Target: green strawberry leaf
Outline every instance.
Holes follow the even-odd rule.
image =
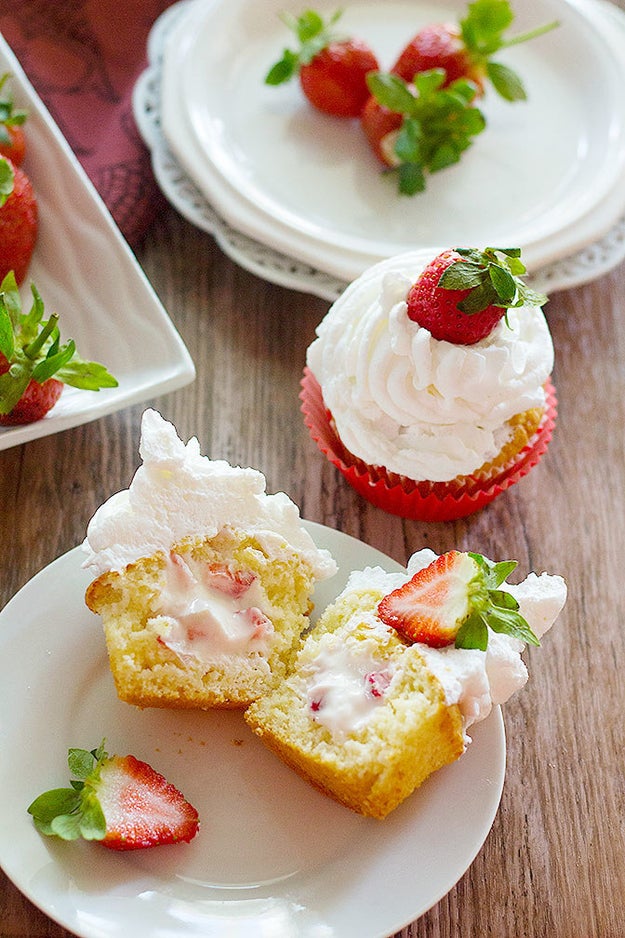
[[[96,362],[88,362],[75,357],[71,361],[59,368],[55,376],[59,380],[68,385],[79,389],[96,391],[101,389],[118,387],[118,380],[109,373],[105,366]]]
[[[371,93],[381,105],[396,113],[412,116],[415,106],[415,98],[404,81],[397,76],[389,73],[371,72],[366,75],[367,85]]]
[[[0,376],[0,414],[7,414],[11,412],[23,395],[31,379],[32,373],[32,367],[31,363],[25,362],[13,362],[8,371]]]
[[[514,277],[509,270],[500,265],[495,263],[491,263],[488,268],[488,273],[493,287],[500,301],[507,306],[514,301],[517,291],[517,283]]]
[[[68,766],[71,773],[74,778],[83,780],[88,777],[93,770],[95,760],[93,752],[90,752],[83,749],[71,748],[68,751]]]
[[[527,95],[521,78],[513,71],[505,65],[491,61],[486,64],[486,73],[494,88],[501,97],[510,102],[527,100]]]
[[[12,360],[15,348],[15,341],[14,337],[13,324],[3,295],[0,292],[0,351],[9,362]]]
[[[14,185],[14,173],[11,165],[8,160],[0,156],[0,208],[4,205],[13,191]]]
[[[299,63],[298,55],[285,48],[282,59],[275,63],[268,72],[265,78],[265,83],[273,86],[281,84],[291,79],[298,69]]]
[[[456,636],[455,643],[455,648],[474,649],[486,651],[488,642],[488,627],[481,616],[470,616],[463,624],[460,628]]]
[[[425,176],[421,167],[418,163],[412,163],[408,162],[403,164],[398,168],[399,182],[399,193],[410,196],[423,191],[426,189]]]

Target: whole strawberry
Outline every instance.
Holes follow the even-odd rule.
[[[270,85],[282,84],[298,74],[302,90],[309,101],[316,109],[333,116],[348,118],[359,116],[369,95],[366,79],[367,74],[378,69],[378,63],[375,55],[367,44],[357,39],[338,39],[333,37],[332,28],[342,13],[338,10],[327,23],[317,12],[309,10],[297,17],[285,12],[280,17],[295,33],[300,43],[300,51],[285,50],[282,58],[268,72],[264,82]]]
[[[480,554],[453,550],[439,556],[430,565],[419,571],[404,585],[384,597],[378,605],[378,614],[382,621],[393,628],[409,643],[423,643],[435,648],[441,648],[453,644],[457,647],[486,650],[490,630],[510,635],[522,641],[535,645],[540,643],[520,613],[517,600],[508,592],[499,588],[516,566],[515,560],[493,564]]]
[[[462,345],[472,345],[489,335],[510,308],[526,305],[543,306],[548,297],[530,290],[518,276],[527,271],[520,259],[521,249],[501,249],[488,247],[483,250],[459,248],[442,252],[424,270],[407,294],[407,316],[429,331],[434,338]]]
[[[23,125],[27,117],[26,111],[14,107],[12,98],[5,87],[10,77],[10,73],[6,73],[0,76],[0,155],[9,158],[14,166],[20,166],[24,159],[26,144],[23,129]]]
[[[490,81],[497,92],[508,101],[524,100],[527,96],[522,81],[518,75],[508,67],[493,61],[492,56],[500,50],[529,40],[544,34],[557,26],[558,22],[551,22],[526,33],[505,40],[503,35],[513,21],[514,15],[508,0],[476,0],[468,5],[467,15],[458,23],[442,23],[430,24],[419,31],[403,50],[391,71],[410,83],[418,72],[440,67],[445,70],[447,84],[463,76],[475,82],[482,95],[486,80]]]
[[[50,790],[37,797],[27,809],[40,833],[66,840],[84,839],[98,841],[110,849],[123,851],[191,841],[199,829],[198,813],[178,790],[148,764],[131,756],[108,756],[103,741],[97,750],[69,749],[68,764],[72,776],[71,787]]]
[[[0,157],[0,280],[10,271],[14,272],[18,285],[25,278],[35,245],[38,228],[38,213],[37,202],[31,182],[25,172],[6,158]]]
[[[95,390],[105,387],[116,387],[118,383],[102,364],[82,361],[77,355],[74,340],[61,345],[57,314],[43,320],[44,304],[35,286],[31,286],[33,304],[28,314],[22,313],[21,299],[14,274],[10,271],[0,285],[0,425],[8,426],[31,423],[44,417],[58,399],[65,384],[82,389]]]

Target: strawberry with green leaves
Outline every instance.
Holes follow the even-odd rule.
[[[469,80],[462,78],[445,87],[445,72],[441,69],[433,69],[415,76],[414,84],[410,85],[396,75],[380,72],[368,74],[367,81],[373,100],[366,104],[361,117],[361,124],[368,141],[377,157],[397,174],[400,194],[411,195],[424,191],[426,184],[426,174],[437,172],[458,162],[465,150],[471,146],[474,137],[483,131],[486,125],[484,114],[473,105],[477,87]]]
[[[392,627],[409,643],[424,643],[436,649],[452,645],[458,648],[487,650],[489,630],[509,635],[523,642],[539,646],[539,641],[519,611],[518,602],[508,591],[499,589],[517,564],[514,560],[494,564],[479,554],[452,550],[440,556],[429,565],[415,574],[406,584],[384,597],[378,605],[378,614],[384,623]]]
[[[517,308],[524,305],[541,306],[547,301],[547,297],[528,288],[519,277],[527,271],[521,260],[521,252],[519,248],[501,249],[488,247],[483,250],[458,248],[442,252],[429,263],[410,290],[407,297],[407,314],[410,319],[429,331],[434,338],[462,345],[472,345],[489,335],[510,308]]]
[[[37,797],[27,809],[40,833],[69,841],[81,838],[99,842],[109,849],[124,851],[191,841],[199,829],[198,813],[177,789],[149,765],[131,756],[108,756],[103,743],[95,750],[69,749],[68,764],[72,777],[69,788],[52,789]]]
[[[492,56],[502,50],[540,36],[556,27],[558,23],[552,22],[506,40],[504,34],[515,18],[508,0],[475,0],[468,5],[467,14],[459,23],[443,23],[429,24],[417,33],[404,49],[390,71],[411,83],[417,73],[435,68],[443,68],[446,73],[446,82],[450,83],[462,77],[472,80],[479,87],[479,94],[483,93],[485,81],[489,80],[496,91],[505,99],[512,102],[526,99],[526,93],[521,78],[507,66],[492,60]]]
[[[367,73],[378,69],[378,60],[367,44],[357,39],[340,39],[335,37],[332,28],[342,13],[338,10],[326,23],[316,11],[308,10],[298,16],[285,12],[280,15],[286,25],[294,31],[300,43],[299,51],[285,49],[282,57],[268,72],[264,82],[270,85],[281,84],[298,75],[303,92],[311,104],[318,110],[333,116],[348,118],[358,117],[369,95],[366,80]]]
[[[0,280],[10,271],[13,271],[18,283],[22,283],[26,275],[36,243],[38,231],[38,209],[37,200],[31,183],[25,172],[9,160],[0,156]]]
[[[9,73],[4,73],[0,78],[0,155],[9,158],[14,166],[20,166],[24,158],[26,145],[23,128],[28,113],[24,110],[15,108],[12,97],[5,86],[11,77]]]
[[[44,417],[58,399],[65,383],[80,389],[97,390],[106,387],[116,387],[118,383],[102,364],[84,361],[78,357],[73,339],[61,345],[57,314],[44,320],[44,304],[35,286],[31,286],[33,301],[30,311],[23,314],[21,300],[14,274],[10,271],[0,285],[0,425],[9,426],[31,423]]]

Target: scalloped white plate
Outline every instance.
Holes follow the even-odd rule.
[[[620,91],[625,77],[625,39],[600,4],[587,0],[529,0],[518,9],[518,30],[557,18],[561,24],[555,32],[505,52],[506,59],[524,76],[530,100],[512,106],[488,94],[483,106],[490,124],[459,165],[429,177],[427,192],[411,199],[398,197],[371,157],[357,123],[327,118],[306,105],[296,82],[277,89],[263,85],[263,75],[290,39],[276,13],[283,8],[298,9],[296,1],[270,0],[261,7],[241,0],[196,0],[174,24],[164,46],[162,116],[164,134],[175,156],[209,202],[236,230],[345,281],[355,278],[367,265],[404,250],[453,244],[512,243],[522,247],[530,271],[563,258],[607,233],[625,210],[625,99]],[[461,0],[450,0],[444,8],[423,0],[417,4],[399,0],[381,4],[358,0],[345,12],[344,29],[370,40],[386,63],[421,23],[456,15],[464,6]],[[330,0],[322,0],[321,10],[335,9]]]
[[[133,108],[139,130],[151,153],[153,169],[159,186],[170,203],[191,223],[213,235],[224,252],[242,267],[268,281],[315,295],[330,301],[336,299],[347,285],[347,281],[333,276],[313,265],[304,263],[236,230],[218,213],[187,174],[169,148],[162,131],[161,116],[162,50],[175,22],[186,13],[192,0],[180,0],[159,17],[151,31],[148,44],[149,66],[141,75],[134,89]],[[621,216],[611,227],[612,209],[599,206],[597,210],[599,217],[591,221],[593,230],[601,229],[607,232],[597,240],[593,240],[593,232],[580,230],[583,247],[575,253],[533,271],[528,280],[536,290],[549,293],[586,283],[610,271],[625,259],[625,216]],[[625,16],[621,10],[603,0],[597,0],[597,8],[616,32],[625,38]]]
[[[29,284],[34,281],[49,312],[59,312],[62,339],[74,338],[82,359],[102,361],[117,378],[120,386],[91,393],[66,387],[59,401],[44,419],[23,427],[0,428],[0,450],[91,421],[119,409],[180,388],[193,380],[196,371],[187,349],[103,203],[5,41],[0,34],[0,73],[12,73],[11,87],[15,103],[29,112],[26,130],[28,150],[24,168],[33,183],[39,204],[39,235],[22,294],[25,309],[31,304]]]
[[[500,708],[472,730],[473,742],[459,761],[439,771],[383,822],[360,817],[317,792],[274,757],[248,729],[240,712],[216,711],[205,713],[134,708],[117,700],[99,620],[84,605],[84,591],[91,577],[81,566],[83,555],[78,547],[58,559],[30,581],[0,614],[0,865],[19,889],[52,919],[82,938],[129,935],[135,938],[249,938],[254,935],[276,938],[384,938],[420,916],[451,889],[471,864],[489,832],[500,801],[505,769],[505,739]],[[191,844],[116,855],[96,844],[59,843],[38,834],[25,808],[45,788],[67,784],[67,750],[71,745],[91,749],[105,736],[109,752],[132,753],[154,765],[184,792],[200,813],[201,830]],[[388,570],[402,569],[393,560],[347,535],[312,523],[306,523],[316,542],[341,560],[339,574],[318,586],[314,600],[320,610],[343,588],[350,570],[377,564]]]

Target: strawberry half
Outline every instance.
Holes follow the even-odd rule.
[[[72,775],[71,788],[52,789],[37,797],[27,809],[40,833],[66,840],[84,839],[98,841],[110,849],[123,851],[191,841],[199,829],[198,813],[177,789],[149,765],[131,756],[108,756],[103,742],[97,750],[69,749],[68,764]]]
[[[538,645],[538,640],[518,610],[518,603],[510,593],[498,588],[517,565],[514,560],[493,564],[481,555],[453,550],[440,556],[428,566],[415,574],[406,584],[384,597],[378,605],[378,615],[383,622],[393,628],[409,643],[423,643],[435,648],[441,648],[453,644],[457,647],[485,650],[488,643],[488,629],[508,634],[525,642]]]
[[[489,80],[498,94],[508,101],[525,100],[527,96],[521,78],[508,67],[493,61],[492,56],[500,50],[529,40],[544,34],[557,26],[558,22],[551,22],[525,33],[506,40],[503,34],[513,22],[514,16],[508,0],[476,0],[468,5],[467,14],[459,23],[445,23],[429,24],[417,33],[403,50],[391,71],[410,83],[417,73],[434,68],[443,68],[446,73],[446,84],[463,77],[472,80],[479,87],[479,94],[483,94],[485,81]]]
[[[303,93],[316,109],[330,115],[347,118],[358,117],[369,95],[366,79],[367,74],[378,69],[378,61],[371,48],[360,39],[336,39],[332,33],[332,27],[342,14],[338,10],[327,23],[316,11],[309,10],[297,17],[285,12],[280,15],[286,25],[294,31],[300,43],[300,49],[295,52],[285,48],[282,58],[270,68],[264,83],[271,85],[282,84],[298,74]]]
[[[0,157],[0,280],[10,271],[14,272],[18,284],[24,280],[36,242],[38,227],[38,210],[36,197],[29,178],[23,170],[4,157]]]
[[[10,73],[4,73],[0,78],[0,155],[9,158],[14,166],[20,166],[24,159],[26,144],[22,126],[27,118],[27,114],[25,110],[15,108],[11,97],[4,87],[10,78]]]
[[[81,389],[96,390],[105,387],[117,387],[118,381],[98,362],[86,362],[78,357],[74,340],[61,344],[57,314],[43,320],[44,304],[34,284],[30,286],[34,302],[28,314],[22,313],[21,299],[14,274],[10,271],[0,283],[0,425],[12,425],[30,423],[42,418],[57,401],[65,384]]]
[[[542,306],[548,297],[530,290],[518,276],[527,271],[520,259],[521,249],[501,249],[488,247],[483,250],[458,248],[442,252],[430,262],[407,294],[407,316],[428,330],[434,338],[462,345],[472,345],[489,335],[509,309],[525,305]]]

